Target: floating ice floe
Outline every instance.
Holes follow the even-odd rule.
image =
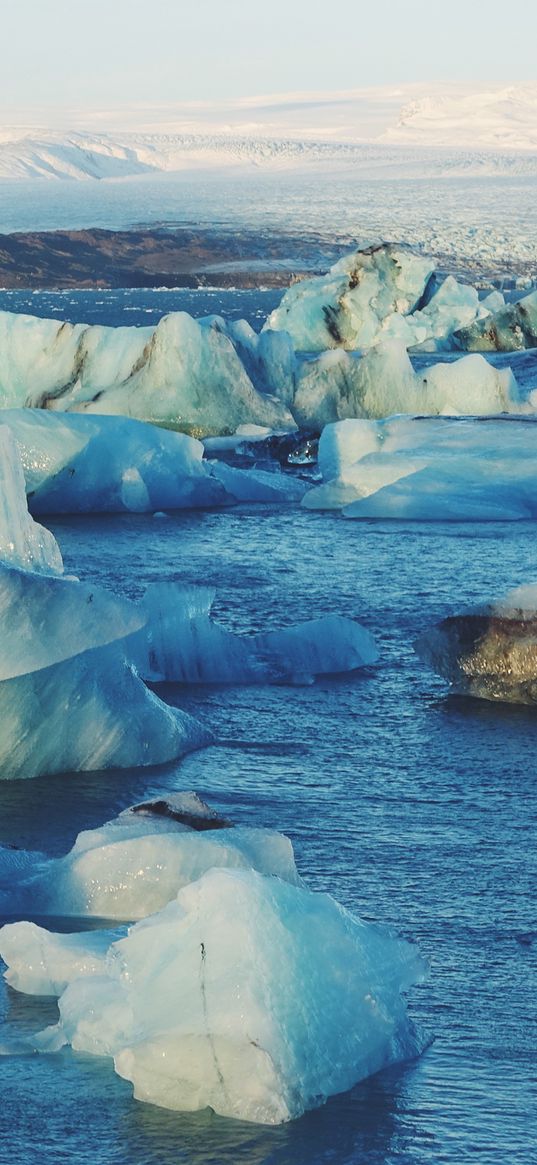
[[[6,547],[7,561],[0,561],[0,771],[3,778],[32,777],[66,771],[135,766],[169,761],[207,740],[207,735],[190,717],[164,704],[145,687],[125,655],[124,645],[129,636],[143,626],[146,616],[141,607],[61,574],[61,554],[52,536],[34,523],[27,512],[22,471],[12,436],[0,426],[0,447],[3,494],[0,512],[0,548]]]
[[[373,636],[353,619],[332,615],[279,630],[249,635],[236,635],[211,620],[210,613],[215,595],[214,589],[198,586],[185,586],[176,582],[150,585],[142,601],[147,620],[143,629],[130,641],[129,650],[139,672],[147,680],[195,683],[236,683],[310,682],[318,675],[351,671],[375,662],[379,657]]]
[[[191,1111],[209,1106],[222,1115],[267,1124],[288,1121],[385,1066],[415,1056],[424,1045],[407,1014],[403,993],[426,976],[418,951],[380,927],[353,917],[326,894],[312,893],[300,883],[286,849],[283,871],[276,847],[276,860],[259,862],[261,830],[221,830],[214,833],[178,832],[161,831],[153,840],[153,870],[156,866],[156,847],[176,841],[178,851],[191,842],[191,860],[178,893],[163,908],[133,926],[123,938],[105,931],[59,936],[27,922],[6,925],[0,933],[0,954],[8,965],[7,980],[16,990],[59,995],[59,1023],[22,1042],[26,1051],[55,1052],[68,1043],[77,1051],[112,1057],[117,1074],[132,1082],[135,1098],[174,1110]],[[235,836],[235,859],[204,870],[204,842],[212,846],[227,833],[229,837],[212,856],[223,860]],[[123,876],[119,843],[109,839],[114,869]],[[116,836],[130,829],[117,820]],[[244,834],[251,833],[250,846],[243,847]],[[270,835],[269,853],[279,835]]]
[[[175,897],[181,888],[200,877],[211,868],[249,868],[299,884],[291,843],[285,836],[272,830],[241,827],[217,816],[194,794],[173,794],[132,807],[101,827],[79,834],[72,849],[65,857],[48,860],[37,854],[32,862],[30,855],[16,868],[8,850],[7,857],[12,884],[0,892],[0,907],[4,916],[28,912],[40,916],[90,917],[129,921],[141,919],[159,910]],[[0,855],[0,883],[3,862]]]
[[[454,692],[484,699],[525,704],[537,704],[537,583],[519,586],[499,601],[470,609],[460,614],[448,617],[419,637],[414,646],[419,657],[435,672],[450,681]]]
[[[346,255],[333,266],[326,275],[312,277],[293,284],[285,293],[280,304],[270,315],[265,326],[271,329],[288,331],[297,351],[319,352],[333,348],[341,348],[349,350],[368,348],[376,341],[385,319],[396,312],[401,318],[412,312],[419,304],[435,266],[434,261],[417,254],[403,244],[374,244]]]
[[[203,444],[191,437],[138,421],[121,417],[100,417],[53,413],[35,409],[10,409],[0,412],[1,423],[9,428],[16,440],[22,461],[30,507],[34,514],[92,512],[150,512],[194,507],[214,507],[233,504],[238,501],[292,502],[301,500],[305,487],[301,482],[278,472],[272,473],[232,468],[204,459]]]
[[[442,520],[511,520],[537,518],[537,468],[535,457],[536,420],[532,418],[443,418],[393,417],[378,421],[349,420],[325,427],[319,443],[319,464],[323,477],[323,484],[310,490],[302,501],[305,507],[315,509],[341,509],[346,517],[359,518]]]

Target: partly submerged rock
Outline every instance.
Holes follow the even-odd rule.
[[[414,646],[419,658],[437,673],[450,681],[454,692],[491,700],[527,704],[537,704],[537,584],[531,584],[512,591],[501,601],[446,618],[419,637]]]

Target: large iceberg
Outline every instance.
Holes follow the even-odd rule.
[[[286,681],[311,682],[315,676],[353,670],[375,662],[379,656],[375,643],[369,632],[354,620],[333,614],[292,627],[249,635],[236,635],[211,620],[210,613],[215,594],[213,589],[200,586],[185,586],[176,582],[150,585],[142,601],[148,619],[144,627],[131,642],[132,657],[141,675],[152,681],[171,681],[193,683],[270,683]]]
[[[326,275],[316,276],[293,284],[284,295],[280,304],[269,317],[265,326],[270,329],[288,331],[297,351],[320,352],[330,348],[359,349],[370,347],[376,340],[386,317],[396,312],[402,316],[410,313],[419,305],[435,266],[434,261],[417,254],[403,244],[386,243],[373,245],[346,255],[333,266]]]
[[[253,468],[239,469],[204,458],[204,448],[200,441],[183,434],[131,419],[111,416],[101,417],[73,414],[60,414],[34,409],[7,409],[0,413],[2,423],[15,437],[22,460],[30,508],[34,514],[90,512],[149,512],[228,505],[239,502],[299,502],[305,490],[304,483],[280,472],[264,472]]]
[[[313,509],[342,509],[346,517],[400,518],[430,520],[511,520],[537,517],[537,474],[534,451],[535,420],[531,418],[461,418],[393,417],[378,421],[348,420],[325,427],[319,445],[319,463],[324,482],[305,494],[303,505]]]
[[[105,952],[103,936],[52,936],[23,922],[0,931],[0,952],[9,965],[8,976],[12,986],[31,991],[46,989],[59,993],[59,1023],[33,1039],[33,1050],[55,1051],[67,1042],[77,1051],[113,1057],[117,1074],[132,1082],[135,1098],[174,1110],[191,1111],[210,1106],[221,1115],[272,1125],[295,1118],[386,1065],[414,1056],[423,1045],[406,1013],[404,991],[424,977],[425,968],[415,949],[377,926],[354,918],[329,896],[254,870],[217,868],[185,886],[165,908],[136,925]]]
[[[450,681],[454,692],[484,699],[526,704],[537,704],[537,583],[519,586],[499,601],[470,609],[460,614],[446,618],[437,625],[421,635],[415,644],[416,653],[431,669]]]
[[[241,424],[254,423],[274,428],[293,428],[293,421],[283,400],[257,390],[238,355],[237,344],[212,319],[197,321],[183,311],[164,316],[156,327],[143,328],[74,324],[0,311],[0,406],[5,408],[22,406],[53,410],[123,415],[170,425],[195,436],[233,432]],[[274,359],[278,369],[286,360],[275,340]],[[270,367],[273,362],[268,347],[258,358]],[[275,371],[272,385],[270,374],[266,377],[269,387],[277,386],[281,374]]]
[[[448,276],[434,274],[435,262],[402,244],[377,243],[346,255],[325,274],[309,278],[292,285],[284,295],[280,304],[271,314],[265,326],[269,329],[285,329],[291,336],[297,351],[319,353],[329,349],[364,350],[387,338],[398,339],[407,347],[431,351],[461,347],[471,351],[493,349],[508,351],[537,345],[537,292],[525,297],[518,304],[506,306],[502,294],[494,292],[480,300],[477,288]]]
[[[52,536],[35,525],[27,513],[22,471],[11,434],[5,435],[0,426],[0,449],[2,453],[3,497],[0,515],[0,543],[7,548],[7,561],[0,561],[0,767],[1,778],[32,777],[67,771],[153,764],[171,760],[207,740],[207,735],[190,717],[164,704],[144,686],[125,654],[124,645],[146,620],[142,607],[61,574],[61,554]]]

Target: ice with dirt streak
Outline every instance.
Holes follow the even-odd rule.
[[[407,1014],[404,993],[425,976],[424,964],[414,948],[381,928],[353,917],[330,897],[254,869],[211,869],[183,888],[164,909],[135,925],[126,937],[110,944],[103,967],[100,939],[46,938],[42,950],[50,951],[42,982],[60,986],[71,979],[59,999],[60,1022],[33,1039],[33,1050],[54,1052],[67,1043],[80,1052],[113,1057],[117,1074],[132,1082],[135,1098],[172,1110],[195,1111],[209,1106],[221,1115],[264,1124],[276,1124],[291,1120],[385,1066],[416,1055],[424,1045]],[[1,951],[9,964],[13,953],[12,984],[16,982],[21,954],[40,938],[20,924],[10,927]],[[19,987],[28,985],[23,967]]]
[[[21,406],[98,414],[117,414],[171,425],[195,436],[234,432],[239,425],[252,422],[272,428],[293,426],[292,418],[283,400],[273,393],[257,391],[238,353],[238,345],[213,320],[197,321],[185,312],[173,313],[162,318],[156,327],[109,327],[66,323],[0,311],[0,405],[4,408]],[[274,363],[266,345],[265,355],[259,354],[262,369]],[[276,340],[275,365],[280,368],[283,358]]]

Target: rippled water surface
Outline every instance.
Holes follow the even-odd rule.
[[[356,522],[290,507],[179,514],[160,521],[147,516],[54,520],[68,569],[133,597],[149,582],[169,577],[218,587],[215,615],[227,626],[246,633],[336,611],[362,620],[377,638],[382,652],[378,665],[351,678],[323,680],[310,687],[165,688],[164,697],[187,708],[211,726],[219,743],[165,769],[0,784],[0,841],[64,853],[81,827],[95,825],[141,797],[166,789],[194,789],[240,822],[277,827],[292,836],[301,872],[313,888],[326,889],[362,916],[386,922],[417,942],[431,964],[430,980],[411,994],[411,1012],[434,1040],[420,1060],[377,1076],[291,1125],[263,1129],[204,1114],[182,1116],[133,1102],[129,1085],[114,1075],[111,1063],[67,1051],[55,1057],[4,1058],[0,1063],[0,1160],[29,1165],[35,1161],[143,1165],[269,1165],[392,1165],[474,1162],[478,1165],[526,1165],[536,1159],[535,1005],[537,972],[535,835],[537,820],[536,727],[534,710],[456,699],[413,656],[412,641],[421,629],[448,613],[537,576],[537,528],[529,523],[475,525]],[[54,1020],[55,1006],[4,989],[1,1005],[8,1020],[32,1030]]]

